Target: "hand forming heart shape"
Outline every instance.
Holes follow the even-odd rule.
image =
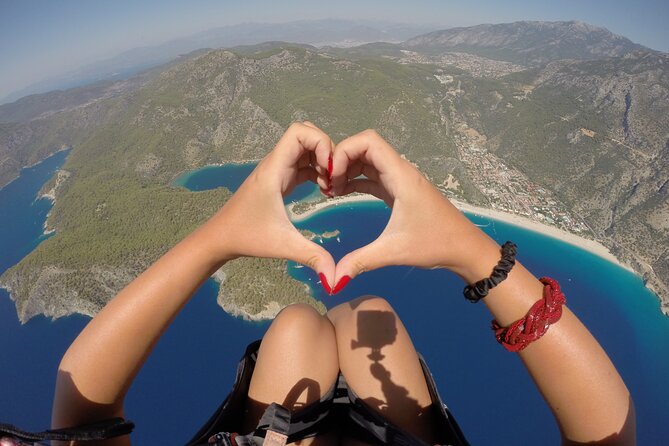
[[[350,280],[363,272],[391,265],[407,265],[428,268],[446,267],[466,278],[485,277],[490,271],[477,271],[476,265],[482,252],[493,252],[492,256],[498,256],[499,246],[468,220],[409,162],[404,159],[374,131],[368,130],[347,138],[335,146],[331,139],[313,124],[307,122],[292,124],[273,150],[266,156],[223,208],[200,229],[210,232],[212,254],[223,261],[242,256],[285,258],[307,265],[319,274],[324,289],[330,294],[338,293]],[[393,209],[388,224],[376,240],[345,255],[336,265],[331,255],[322,247],[304,238],[290,222],[281,199],[304,181],[316,182],[324,194],[331,197],[346,195],[355,192],[368,193],[384,200]]]
[[[392,210],[388,223],[378,238],[369,244],[345,255],[336,266],[336,283],[352,278],[363,272],[391,265],[404,265],[428,268],[447,268],[457,273],[471,283],[489,274],[489,264],[480,260],[484,252],[495,260],[499,255],[499,245],[474,225],[412,164],[397,153],[379,134],[372,130],[367,130],[341,141],[335,148],[333,156],[332,185],[333,195],[344,195],[354,192],[368,193],[382,199]],[[361,174],[366,178],[358,178]]]

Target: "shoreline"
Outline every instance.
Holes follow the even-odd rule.
[[[306,211],[298,214],[293,211],[294,203],[289,204],[285,206],[287,212],[290,220],[293,222],[302,222],[306,220],[322,210],[342,204],[357,202],[382,202],[382,200],[372,196],[362,195],[351,195],[340,197],[330,198],[325,201],[319,202],[313,205]]]
[[[73,149],[70,145],[66,147],[63,147],[49,154],[43,158],[31,164],[24,166],[20,167],[17,176],[13,178],[8,182],[0,186],[0,191],[15,181],[21,176],[23,170],[32,168],[43,162],[49,158],[59,153],[65,151]]]
[[[457,200],[449,200],[461,211],[503,222],[550,237],[580,248],[619,266],[637,275],[636,271],[622,262],[610,252],[608,248],[596,241],[544,224],[532,220],[518,215],[476,206]],[[354,202],[383,202],[379,198],[367,195],[356,195],[332,198],[314,205],[307,211],[298,214],[293,211],[293,205],[287,205],[286,210],[292,222],[302,222],[322,210],[342,204]]]
[[[456,200],[450,200],[459,210],[473,214],[478,216],[500,221],[554,238],[587,251],[621,267],[637,275],[639,274],[631,267],[621,262],[616,256],[612,254],[608,248],[599,242],[563,230],[556,227],[537,222],[528,218],[518,215],[497,210],[480,207]]]
[[[188,181],[191,175],[203,169],[210,167],[220,167],[231,164],[240,164],[259,163],[262,159],[252,159],[236,161],[232,162],[232,161],[223,162],[207,164],[203,166],[197,168],[191,169],[186,169],[179,172],[173,176],[167,184],[172,187],[179,187],[183,188],[188,189],[187,187],[179,183]],[[182,180],[178,182],[178,180]]]

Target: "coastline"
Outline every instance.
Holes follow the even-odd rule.
[[[61,152],[69,150],[73,147],[70,146],[62,146],[59,149],[46,155],[46,156],[37,161],[36,161],[31,164],[24,166],[20,167],[18,172],[16,176],[3,185],[0,185],[0,190],[2,190],[20,177],[23,170],[25,169],[29,169],[36,166],[47,159]]]
[[[330,198],[325,201],[318,202],[314,204],[306,211],[298,214],[293,211],[295,203],[291,203],[285,206],[287,212],[289,217],[292,222],[301,222],[311,217],[315,214],[327,208],[337,206],[341,204],[356,202],[382,202],[382,200],[370,195],[346,195],[348,196]]]
[[[631,267],[623,263],[614,255],[610,251],[607,247],[594,240],[588,239],[552,226],[540,223],[525,217],[492,209],[480,207],[456,200],[450,200],[459,210],[506,223],[516,226],[551,237],[580,248],[598,256],[627,270],[637,275],[637,272]]]
[[[237,165],[253,163],[259,163],[262,159],[248,159],[237,161],[229,161],[216,163],[212,163],[196,168],[183,170],[177,173],[172,177],[168,183],[169,186],[174,187],[178,187],[187,188],[181,183],[186,183],[189,179],[191,175],[205,168],[212,167],[219,167],[230,164]]]
[[[49,228],[49,219],[53,207],[56,203],[57,193],[64,182],[68,180],[71,175],[70,172],[63,169],[58,169],[52,178],[55,178],[55,182],[51,188],[45,191],[44,190],[44,185],[40,191],[39,191],[36,199],[45,199],[51,201],[51,208],[48,212],[43,225],[43,235],[47,236],[55,232],[55,228]],[[45,185],[49,183],[50,179]]]
[[[566,243],[576,246],[598,256],[631,272],[637,274],[631,267],[623,263],[609,251],[609,249],[600,243],[562,230],[548,225],[543,224],[521,216],[500,211],[476,206],[457,200],[449,199],[460,211],[491,219],[496,220],[516,226],[554,238]],[[293,204],[285,206],[291,222],[302,222],[322,210],[330,207],[352,202],[382,202],[382,200],[369,195],[354,195],[350,196],[337,197],[315,204],[305,212],[297,214],[293,210]]]

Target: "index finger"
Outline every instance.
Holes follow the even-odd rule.
[[[313,152],[320,167],[327,170],[328,166],[328,159],[332,152],[332,142],[328,135],[315,126],[297,122],[291,125],[280,140],[275,149],[278,153],[278,157],[281,163],[282,167],[293,167],[303,155],[308,152]]]
[[[342,193],[348,179],[346,174],[349,166],[359,160],[364,164],[371,165],[379,174],[383,174],[396,160],[399,156],[395,150],[377,133],[373,130],[366,130],[341,141],[334,149],[333,157],[332,180],[332,184],[335,195]]]

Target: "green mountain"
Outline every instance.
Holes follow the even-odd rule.
[[[179,61],[110,96],[84,100],[44,115],[32,102],[25,121],[1,124],[0,149],[27,131],[19,150],[24,160],[38,160],[62,144],[74,147],[62,171],[46,189],[54,188],[56,202],[47,223],[57,233],[2,276],[0,283],[10,291],[22,321],[40,312],[55,316],[77,311],[92,314],[146,266],[217,209],[230,195],[225,189],[194,193],[169,185],[180,172],[214,163],[259,159],[271,149],[291,121],[311,119],[337,140],[367,128],[375,128],[413,162],[448,196],[484,206],[507,210],[602,242],[643,276],[662,298],[669,300],[669,207],[667,190],[669,182],[669,56],[631,46],[612,56],[610,49],[583,58],[566,50],[555,54],[568,58],[537,63],[511,58],[495,58],[471,47],[476,31],[491,49],[489,25],[460,30],[468,46],[424,49],[430,35],[400,44],[372,44],[348,49],[322,48],[275,43],[197,54]],[[291,295],[315,304],[302,285],[285,274],[285,261],[244,260],[224,266],[220,300],[229,311],[251,316],[287,303]],[[597,49],[622,46],[619,38],[569,22],[552,24],[566,33],[579,26]],[[285,294],[272,298],[274,291],[244,278],[265,276],[284,283]],[[501,39],[499,50],[520,51],[511,44],[518,30],[508,28],[508,39]],[[538,27],[534,41],[541,43],[544,25]],[[238,298],[252,292],[249,303]]]

